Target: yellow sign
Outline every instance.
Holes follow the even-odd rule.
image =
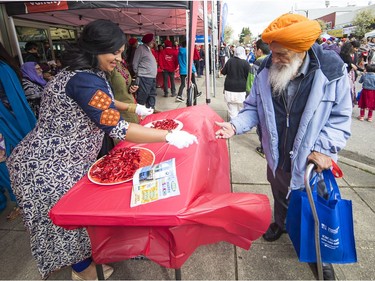
[[[327,31],[328,34],[334,37],[343,37],[343,29],[337,29],[335,30],[331,30]]]

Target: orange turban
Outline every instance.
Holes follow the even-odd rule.
[[[265,43],[269,44],[273,42],[276,42],[288,49],[296,52],[300,52],[307,51],[314,43],[321,33],[321,28],[319,23],[314,20],[310,20],[302,15],[292,14],[284,14],[276,19],[266,28],[262,34],[262,39]]]

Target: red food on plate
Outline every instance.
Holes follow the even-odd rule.
[[[177,128],[179,124],[172,119],[163,119],[165,120],[160,120],[152,122],[152,126],[151,127],[156,129],[169,130],[173,130]]]
[[[132,179],[134,174],[138,168],[150,165],[152,165],[154,160],[154,155],[151,151],[147,149],[137,148],[131,148],[127,147],[110,151],[108,154],[93,164],[89,171],[89,179],[96,183],[109,184],[114,183],[120,183],[125,182]]]

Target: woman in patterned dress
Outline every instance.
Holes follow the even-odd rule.
[[[85,229],[68,230],[54,225],[48,215],[49,211],[69,189],[85,175],[96,159],[105,133],[116,139],[145,143],[150,142],[167,142],[180,148],[186,147],[197,141],[196,137],[184,131],[172,132],[147,128],[134,123],[130,124],[121,118],[119,110],[127,110],[130,105],[114,100],[112,91],[106,78],[106,73],[112,71],[121,59],[121,54],[124,50],[125,36],[117,24],[107,20],[97,20],[86,25],[79,39],[77,47],[67,50],[63,59],[64,69],[56,75],[54,80],[47,84],[43,92],[38,123],[34,129],[17,145],[7,161],[12,187],[22,210],[24,223],[30,235],[32,252],[42,278],[47,278],[52,272],[65,266],[72,265],[72,280],[97,279],[95,264],[90,260],[91,252],[90,241]],[[114,269],[107,266],[103,270],[106,278],[110,276]]]

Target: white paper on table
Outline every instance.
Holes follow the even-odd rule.
[[[172,159],[161,162],[161,163],[150,166],[143,167],[137,170],[134,175],[133,180],[133,186],[131,196],[130,208],[136,206],[175,196],[180,195],[180,192],[177,177],[175,161],[175,158]]]

